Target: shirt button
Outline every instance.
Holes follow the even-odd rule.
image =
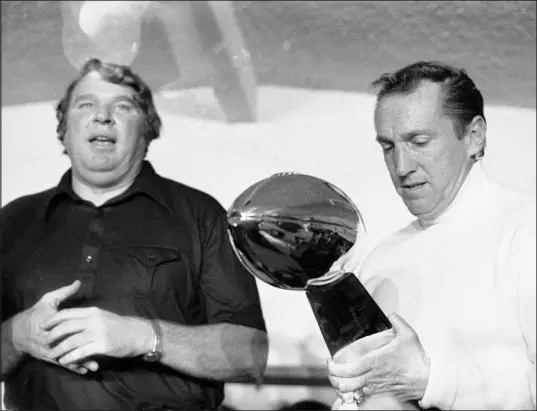
[[[93,256],[90,255],[86,256],[85,260],[88,264],[89,263],[92,261],[92,257]]]

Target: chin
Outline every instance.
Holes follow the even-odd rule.
[[[94,183],[99,186],[106,185],[118,179],[117,175],[120,175],[117,165],[105,164],[94,164],[84,168],[79,174],[83,176],[86,181]]]
[[[82,165],[82,168],[87,170],[90,172],[108,172],[113,171],[119,167],[119,162],[113,158],[107,157],[94,157],[89,160]]]
[[[409,203],[405,203],[406,206],[409,212],[414,216],[418,218],[431,218],[432,210],[420,206]]]

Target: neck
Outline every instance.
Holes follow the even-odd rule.
[[[115,183],[99,184],[100,183],[91,182],[72,173],[72,188],[75,193],[84,200],[94,204],[97,208],[111,199],[120,195],[126,191],[133,183],[141,168],[140,166],[135,172]]]
[[[430,215],[419,216],[418,220],[421,226],[428,226],[440,221],[443,220],[444,216],[449,213],[451,209],[452,209],[459,200],[468,182],[468,177],[473,169],[479,167],[479,165],[476,161],[468,164],[461,172],[458,177],[458,181],[455,185],[456,188],[450,203],[445,209],[440,212],[431,213]]]

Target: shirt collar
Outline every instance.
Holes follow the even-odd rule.
[[[487,179],[481,161],[477,161],[472,167],[459,190],[454,199],[447,209],[439,216],[432,219],[420,219],[416,220],[416,223],[423,228],[449,221],[462,215],[469,214],[474,208],[479,206],[479,200],[482,196],[482,192],[484,185],[484,183]]]
[[[103,206],[115,204],[132,196],[139,195],[145,195],[147,196],[171,213],[173,211],[171,197],[160,177],[155,171],[153,167],[149,161],[144,160],[141,170],[130,187],[123,193],[107,201]],[[49,197],[45,202],[44,215],[45,219],[54,206],[59,202],[68,198],[74,201],[83,202],[85,201],[75,193],[72,187],[72,168],[65,172],[57,186],[53,189]]]

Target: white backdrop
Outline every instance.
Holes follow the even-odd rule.
[[[253,183],[276,172],[295,171],[320,177],[337,185],[353,199],[364,217],[371,246],[383,236],[408,222],[411,218],[393,189],[383,162],[381,151],[374,140],[373,114],[374,96],[366,94],[259,87],[259,122],[255,124],[226,125],[210,89],[157,92],[156,100],[164,125],[163,136],[150,147],[148,157],[160,174],[201,189],[213,195],[227,208],[238,194]],[[55,136],[54,101],[27,105],[2,107],[2,205],[22,195],[33,193],[54,186],[70,164]],[[536,165],[536,110],[511,107],[487,106],[485,113],[488,120],[488,145],[484,166],[489,175],[498,181],[535,195]],[[299,292],[279,290],[258,282],[270,339],[269,365],[323,365],[328,354],[305,296]],[[254,387],[229,385],[226,403],[237,408],[275,408],[284,402],[314,397],[330,403],[335,397],[331,389],[312,390],[305,387],[288,388],[270,387],[258,390]]]

